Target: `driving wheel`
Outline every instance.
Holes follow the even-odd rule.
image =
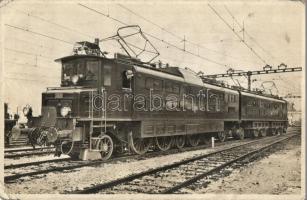
[[[168,137],[156,137],[155,139],[157,148],[161,151],[166,151],[170,149],[173,141],[172,137],[166,136]]]
[[[175,145],[178,149],[182,149],[184,146],[186,141],[185,140],[185,136],[183,135],[179,135],[181,136],[176,136],[175,139]]]
[[[257,138],[259,135],[259,130],[255,129],[253,130],[252,131],[252,136],[253,138]]]
[[[189,145],[193,147],[198,146],[198,145],[200,142],[200,136],[198,135],[188,135],[188,139]]]
[[[149,150],[151,143],[151,138],[135,138],[131,137],[130,142],[130,149],[135,153],[140,155],[144,154]]]
[[[227,136],[226,137],[226,132],[224,131],[220,131],[220,133],[219,131],[217,135],[220,142],[224,142],[225,141]]]
[[[100,150],[101,158],[102,160],[106,160],[110,158],[113,152],[113,148],[114,148],[112,139],[111,137],[107,135],[103,135],[99,141],[100,143],[99,148],[100,146]]]

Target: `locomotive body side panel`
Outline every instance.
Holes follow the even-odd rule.
[[[287,114],[286,103],[285,101],[271,98],[254,95],[255,94],[242,93],[241,96],[241,120],[244,121],[267,121],[287,121]]]

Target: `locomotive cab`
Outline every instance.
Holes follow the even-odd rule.
[[[95,152],[113,153],[106,146],[100,145],[103,137],[109,137],[110,132],[115,132],[115,128],[119,125],[113,120],[120,117],[124,120],[129,120],[131,117],[130,106],[128,106],[129,112],[113,112],[106,109],[107,107],[106,103],[107,95],[115,94],[120,96],[131,95],[134,85],[132,81],[134,74],[132,65],[126,62],[121,62],[116,55],[114,59],[106,58],[99,48],[98,44],[86,42],[78,42],[74,49],[74,55],[67,56],[56,60],[56,62],[60,62],[62,66],[61,79],[61,87],[49,87],[46,92],[42,93],[42,114],[40,118],[40,129],[36,131],[45,134],[47,143],[55,145],[59,154],[64,153],[76,157],[85,158],[84,154],[89,154]],[[128,140],[121,135],[115,137],[121,137],[120,140]],[[107,154],[104,158],[109,158]]]

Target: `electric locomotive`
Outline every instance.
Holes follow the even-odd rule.
[[[86,160],[91,159],[109,159],[113,153],[122,153],[128,150],[138,154],[145,154],[152,146],[161,151],[165,151],[174,146],[182,149],[185,145],[196,146],[202,141],[206,141],[213,136],[223,141],[230,136],[241,139],[247,136],[255,137],[284,132],[287,125],[287,108],[284,100],[207,83],[192,70],[167,66],[163,67],[143,62],[139,59],[120,54],[115,54],[114,58],[108,58],[100,51],[98,38],[94,43],[88,42],[78,42],[74,48],[74,54],[55,60],[62,65],[61,87],[49,87],[42,95],[42,105],[41,116],[34,118],[29,115],[29,135],[39,133],[40,140],[55,146],[57,155],[67,154],[74,158]],[[29,108],[24,113],[28,115]]]

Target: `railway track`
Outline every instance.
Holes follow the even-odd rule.
[[[57,159],[45,160],[33,162],[22,163],[4,166],[5,172],[11,174],[5,176],[4,179],[6,183],[10,183],[16,180],[24,177],[31,176],[41,175],[54,172],[59,172],[69,170],[73,170],[79,168],[90,166],[96,166],[100,165],[104,163],[110,163],[120,161],[130,160],[130,161],[134,159],[137,160],[147,159],[152,157],[163,156],[178,153],[197,150],[205,148],[211,145],[202,145],[195,147],[187,147],[182,150],[174,149],[164,152],[151,152],[144,155],[125,155],[113,158],[107,161],[73,161],[69,158]],[[233,143],[233,145],[248,144],[256,142],[259,140],[263,140],[263,137],[255,140],[250,139],[246,139],[243,141],[235,140],[235,142],[232,140],[222,143],[217,143],[216,147]],[[14,169],[19,169],[22,168],[22,173],[13,171],[10,172],[9,170]],[[293,130],[288,132],[289,134],[297,131],[298,130]],[[33,172],[34,165],[38,169]],[[274,138],[278,136],[274,136],[269,138]],[[31,169],[27,169],[28,166]],[[56,162],[57,166],[54,165]],[[46,164],[46,166],[43,165]]]
[[[50,149],[43,149],[31,150],[33,149],[27,150],[16,150],[14,153],[13,149],[11,152],[7,152],[4,154],[4,158],[16,158],[32,156],[41,155],[46,155],[54,153],[54,149],[52,148],[48,148]],[[23,153],[18,153],[21,152]]]
[[[5,164],[4,169],[14,169],[27,167],[35,165],[40,165],[46,163],[54,163],[66,161],[72,160],[69,158],[63,158],[61,159],[52,159],[40,161],[31,162],[23,163],[16,164],[10,165],[6,165]]]
[[[266,138],[258,140],[218,151],[194,157],[168,165],[133,174],[123,178],[89,187],[82,190],[73,191],[72,193],[82,194],[99,193],[105,193],[109,194],[116,193],[157,193],[168,194],[173,193],[196,182],[201,179],[214,174],[225,168],[254,155],[270,149],[275,145],[283,142],[293,137],[297,136],[297,134],[286,135]]]
[[[125,155],[114,157],[106,161],[73,161],[69,158],[59,159],[54,159],[38,161],[8,165],[4,165],[5,173],[10,173],[10,175],[5,176],[4,179],[6,183],[9,183],[20,178],[31,176],[40,175],[55,172],[59,172],[67,170],[73,170],[79,168],[91,166],[97,166],[104,163],[110,163],[119,161],[148,159],[149,158],[185,152],[198,150],[210,147],[210,145],[207,144],[194,147],[186,147],[182,149],[171,149],[167,151],[163,152],[159,151],[148,152],[147,154],[143,155]],[[217,147],[231,144],[235,145],[246,142],[255,141],[255,139],[248,138],[243,140],[234,140],[230,139],[224,143],[217,142],[215,146]],[[25,172],[23,171],[29,171],[28,166],[32,170],[34,165],[39,169],[35,171]],[[11,169],[20,169],[19,172],[15,172],[15,171],[10,172]],[[56,163],[60,166],[50,166],[50,164],[53,165],[53,163]],[[46,163],[46,166],[41,165]],[[22,170],[22,173],[20,173],[20,170]]]
[[[32,147],[30,148],[14,148],[6,149],[5,148],[4,153],[14,153],[18,152],[31,151],[35,151],[49,149],[54,149],[54,147],[47,147],[37,148],[33,149]]]
[[[7,184],[17,179],[28,176],[32,176],[45,174],[55,172],[59,172],[67,170],[73,170],[79,168],[90,166],[96,166],[105,163],[110,163],[119,161],[132,160],[132,159],[139,160],[146,159],[159,156],[163,156],[167,155],[203,149],[208,147],[211,145],[202,145],[195,147],[186,147],[180,150],[178,149],[171,149],[165,152],[156,151],[148,153],[144,155],[125,155],[111,158],[110,160],[104,161],[73,161],[69,158],[59,159],[55,159],[45,160],[33,162],[22,163],[10,165],[4,165],[5,173],[10,173],[10,175],[5,176],[4,179]],[[248,139],[243,140],[245,141],[232,140],[222,143],[218,143],[215,145],[216,147],[224,145],[228,145],[232,143],[235,145],[238,143],[253,141],[253,142],[256,140]],[[23,173],[12,171],[13,172],[7,171],[13,169],[18,169],[23,167],[22,172]],[[25,172],[23,171],[29,171],[25,168],[30,167],[32,171],[34,166],[39,169],[35,171]],[[62,166],[49,166],[53,163],[56,163]],[[47,166],[43,166],[44,163]]]

